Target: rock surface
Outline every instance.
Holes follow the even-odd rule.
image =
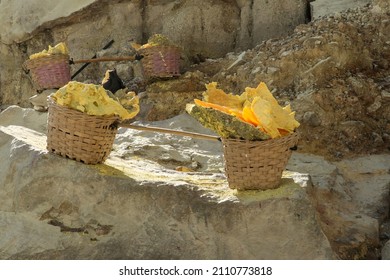
[[[353,9],[357,7],[362,7],[372,2],[370,1],[372,0],[315,0],[310,3],[311,9],[311,13],[312,19],[316,19],[322,16],[323,16],[339,12],[344,11],[348,9]]]
[[[5,0],[0,2],[0,15],[2,28],[0,32],[1,43],[10,44],[14,42],[20,43],[31,37],[31,33],[41,26],[58,19],[69,16],[73,13],[82,9],[97,1],[95,0],[82,0],[62,2],[55,2],[46,0],[42,1],[31,1],[25,2],[17,1]]]
[[[376,259],[381,258],[381,244],[390,238],[389,232],[382,228],[388,223],[390,179],[389,172],[390,155],[377,155],[332,162],[320,156],[294,152],[285,171],[282,188],[272,191],[258,192],[254,191],[240,192],[229,189],[225,178],[222,146],[219,142],[138,130],[119,128],[113,149],[105,164],[89,166],[48,153],[45,148],[46,114],[14,106],[0,113],[0,153],[5,160],[0,171],[1,223],[1,248],[7,248],[0,258],[144,258],[148,258],[267,259]],[[137,125],[158,127],[209,134],[213,134],[188,115],[184,114],[170,119],[155,122],[135,121]],[[42,233],[51,235],[48,242],[43,242]],[[18,242],[18,247],[12,247],[10,242]],[[27,232],[31,236],[25,240]],[[13,236],[10,231],[19,233]]]
[[[328,241],[320,228],[316,213],[303,186],[311,185],[308,177],[299,184],[294,182],[295,177],[302,178],[299,173],[287,172],[280,188],[276,190],[259,192],[254,191],[238,192],[228,188],[224,175],[220,172],[182,172],[165,168],[153,159],[136,154],[136,148],[131,156],[121,155],[124,134],[132,135],[127,131],[121,132],[113,152],[104,165],[86,165],[48,153],[45,149],[46,135],[22,126],[1,124],[0,129],[0,153],[4,159],[0,173],[0,197],[2,201],[0,208],[0,258],[5,259],[331,259],[335,257]],[[150,138],[139,135],[131,138],[128,143],[130,150],[132,141],[140,143]],[[168,140],[155,146],[171,154],[165,147],[176,141]],[[150,143],[144,143],[144,151],[149,152]],[[199,155],[191,159],[201,161]],[[217,153],[221,162],[222,155]],[[175,144],[183,148],[182,143]]]
[[[98,169],[45,153],[46,114],[7,105],[31,106],[28,98],[37,94],[21,66],[30,53],[40,51],[57,41],[67,41],[73,58],[88,58],[96,53],[100,56],[134,55],[129,41],[144,41],[152,31],[171,30],[176,23],[157,16],[161,12],[184,14],[194,11],[208,19],[207,9],[200,9],[196,1],[186,1],[181,4],[171,1],[142,1],[148,5],[143,7],[140,1],[105,1],[101,0],[75,12],[68,10],[58,19],[37,25],[32,32],[15,28],[23,38],[19,43],[4,44],[2,34],[10,34],[11,30],[2,30],[0,48],[0,110],[7,108],[0,115],[0,150],[5,161],[0,170],[1,185],[0,194],[5,203],[0,206],[0,245],[5,258],[90,258],[103,258],[158,257],[163,258],[190,257],[187,249],[194,245],[193,255],[200,257],[210,253],[210,258],[257,257],[240,238],[244,236],[241,226],[253,216],[247,215],[233,225],[222,225],[224,214],[234,210],[253,212],[260,223],[265,223],[265,219],[254,205],[261,200],[268,211],[289,212],[266,221],[277,227],[277,218],[288,217],[289,226],[297,226],[289,211],[299,206],[299,201],[311,201],[303,209],[310,222],[314,214],[320,221],[305,230],[298,226],[300,235],[314,237],[302,255],[312,258],[331,258],[329,244],[338,259],[386,259],[389,238],[389,161],[390,128],[389,31],[389,0],[373,0],[371,5],[322,17],[308,24],[297,26],[291,36],[268,40],[251,49],[246,49],[257,44],[254,40],[255,26],[261,26],[261,18],[256,15],[250,1],[222,1],[234,5],[224,10],[231,17],[231,24],[239,24],[239,30],[231,33],[237,53],[229,53],[223,58],[207,58],[198,51],[199,47],[179,32],[176,39],[191,46],[188,57],[183,57],[182,66],[187,73],[177,80],[161,81],[147,85],[143,82],[141,62],[91,64],[76,78],[81,81],[100,83],[105,71],[115,67],[127,86],[140,94],[144,110],[138,119],[139,123],[206,133],[210,133],[185,115],[174,116],[183,112],[185,103],[201,94],[205,83],[216,80],[225,91],[241,93],[246,86],[255,86],[263,80],[282,104],[290,103],[300,122],[301,140],[287,167],[298,185],[288,184],[284,190],[293,190],[267,198],[243,199],[227,187],[223,172],[223,161],[220,144],[209,141],[195,141],[191,138],[120,129],[109,160]],[[231,37],[227,37],[222,25],[217,25],[226,43],[208,46],[216,57],[232,47]],[[178,249],[157,242],[157,233],[167,240],[173,232]],[[18,4],[14,1],[0,1],[0,14]],[[209,34],[202,34],[202,20],[193,19],[195,33],[206,38]],[[290,250],[293,245],[287,242],[275,258],[295,257],[283,254],[283,250]],[[100,50],[112,34],[115,43],[109,50]],[[121,202],[129,211],[122,218]],[[185,223],[176,218],[182,214],[189,219]],[[85,173],[88,181],[80,184],[79,180]],[[272,253],[259,251],[262,257],[270,257]],[[51,173],[48,166],[57,167],[57,174]],[[221,12],[214,15],[224,25]],[[228,229],[237,230],[240,237],[235,237]],[[134,235],[141,241],[132,247]],[[294,198],[287,204],[280,201],[284,198]],[[135,216],[136,211],[144,211],[145,215]],[[72,65],[73,73],[81,65]],[[147,190],[158,191],[153,197]],[[285,31],[292,30],[295,26],[287,28],[280,26]],[[265,236],[270,233],[254,229]],[[9,21],[9,14],[0,17]],[[206,23],[203,30],[212,30]],[[301,1],[296,1],[297,7],[302,7]],[[220,1],[212,1],[218,7]],[[191,240],[190,245],[182,240]]]

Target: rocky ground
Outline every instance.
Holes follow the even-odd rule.
[[[75,79],[85,82],[100,83],[105,69],[117,68],[119,74],[128,88],[137,92],[142,100],[142,112],[137,119],[152,120],[163,120],[184,112],[185,104],[201,96],[205,83],[216,80],[223,90],[239,94],[248,86],[254,87],[264,80],[281,103],[291,103],[302,125],[299,129],[301,134],[300,150],[324,156],[328,159],[337,160],[363,154],[389,153],[390,139],[390,80],[389,75],[390,39],[390,27],[388,2],[383,0],[375,0],[372,4],[327,16],[317,18],[307,24],[299,25],[290,36],[271,39],[243,52],[231,53],[220,59],[188,58],[183,55],[182,66],[183,75],[178,79],[148,83],[142,79],[142,70],[139,62],[105,63],[91,65]],[[117,56],[135,54],[128,44],[124,44],[120,47],[98,52],[98,56]],[[81,65],[73,65],[73,71]],[[29,43],[34,44],[34,39]]]
[[[363,8],[354,9],[321,18],[307,24],[298,26],[290,37],[265,41],[253,49],[237,54],[230,54],[224,59],[207,61],[191,68],[206,74],[208,80],[217,81],[222,89],[235,93],[241,93],[246,86],[255,87],[261,81],[266,82],[281,102],[291,103],[301,124],[300,130],[301,136],[300,148],[304,151],[322,155],[334,160],[359,154],[388,153],[390,148],[390,68],[389,64],[390,52],[390,25],[389,14],[377,6],[370,5]]]
[[[157,81],[147,83],[138,77],[140,64],[127,65],[119,64],[119,73],[133,72],[132,78],[124,81],[127,86],[137,92],[141,98],[142,111],[136,120],[147,124],[151,121],[160,126],[175,127],[179,121],[183,130],[197,130],[198,126],[187,119],[184,126],[182,121],[185,104],[202,95],[205,83],[215,81],[226,91],[240,94],[246,86],[255,87],[263,80],[282,104],[291,103],[301,124],[299,131],[301,135],[298,152],[294,154],[288,168],[312,175],[313,188],[309,189],[310,197],[320,219],[322,228],[338,257],[344,259],[368,259],[389,258],[388,253],[390,235],[389,208],[390,92],[390,5],[387,0],[376,0],[370,5],[319,18],[307,24],[299,25],[290,36],[266,41],[251,49],[236,53],[230,53],[220,59],[207,59],[200,57],[198,62],[183,58],[183,75],[177,79]],[[208,147],[204,142],[196,155],[185,147],[195,145],[191,140],[149,135],[142,133],[119,131],[112,157],[123,160],[140,157],[154,161],[166,170],[185,168],[198,172],[220,172],[223,168],[218,147]],[[207,154],[210,149],[216,154]],[[93,82],[100,82],[97,77]]]

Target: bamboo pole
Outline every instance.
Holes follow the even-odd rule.
[[[133,129],[145,131],[149,131],[162,133],[166,133],[173,134],[181,136],[189,136],[189,137],[201,139],[206,140],[220,141],[220,138],[217,136],[213,136],[205,134],[196,133],[190,132],[180,131],[169,129],[155,127],[137,126],[139,125],[127,124],[122,123],[118,125],[120,126],[118,127],[123,127]]]

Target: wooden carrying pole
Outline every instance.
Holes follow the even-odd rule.
[[[119,127],[123,127],[128,128],[145,131],[149,131],[162,133],[166,133],[173,134],[181,136],[189,136],[189,137],[201,139],[206,140],[220,141],[220,137],[216,136],[207,135],[207,134],[194,133],[190,132],[180,131],[169,129],[155,127],[137,126],[139,125],[126,124],[123,123],[119,124]]]
[[[104,61],[134,61],[137,59],[136,56],[125,56],[123,57],[108,57],[94,58],[88,59],[72,60],[71,62],[72,64],[81,63],[101,62]]]

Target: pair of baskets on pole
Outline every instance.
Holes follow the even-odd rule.
[[[127,125],[121,125],[119,120],[116,116],[106,117],[90,116],[86,114],[57,104],[50,99],[48,122],[48,132],[47,149],[56,154],[88,164],[96,164],[104,162],[110,153],[114,142],[118,127]],[[297,145],[299,137],[296,132],[280,138],[260,141],[253,141],[234,139],[228,139],[216,137],[213,139],[222,141],[224,155],[225,173],[230,188],[240,190],[260,190],[273,189],[279,186],[282,176],[293,149]],[[188,136],[198,137],[200,134],[187,133]],[[140,129],[133,126],[129,128]],[[149,130],[154,130],[149,127]]]
[[[120,121],[117,116],[107,117],[92,116],[57,104],[49,97],[47,148],[50,152],[87,164],[96,164],[104,162],[110,153],[112,148]],[[249,141],[234,139],[221,139],[223,145],[226,177],[230,188],[241,190],[255,189],[260,190],[277,188],[280,182],[282,174],[291,155],[292,147],[296,146],[298,141],[297,132],[281,138],[261,141]],[[34,59],[27,61],[25,66],[30,72],[35,86],[38,90],[59,88],[67,84],[71,79],[68,55],[52,55],[47,57]],[[143,68],[146,78],[161,77],[170,77],[179,76],[180,51],[177,47],[163,46],[155,46],[141,50]]]
[[[37,90],[52,89],[59,88],[67,84],[71,80],[70,67],[70,59],[69,55],[61,54],[53,54],[46,56],[27,60],[24,65],[25,69],[30,72],[33,84]],[[140,50],[140,55],[143,56],[142,63],[145,79],[155,78],[164,78],[180,76],[180,48],[173,46],[153,46],[151,47]]]

